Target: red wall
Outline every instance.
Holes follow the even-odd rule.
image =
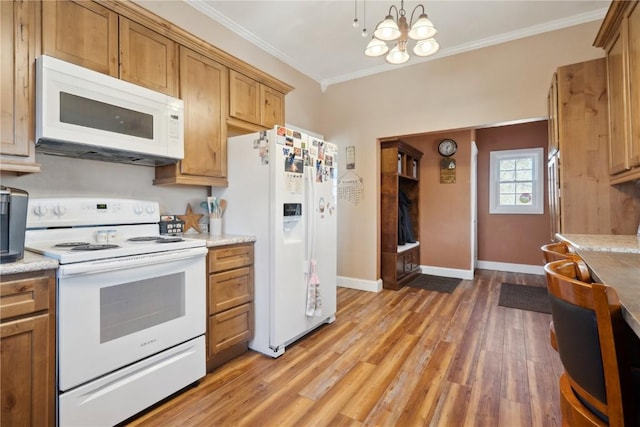
[[[473,130],[453,131],[429,134],[401,139],[422,151],[423,155],[420,165],[420,219],[421,265],[466,270],[471,269],[471,251],[470,228],[471,219],[470,198],[470,171],[471,145]],[[451,138],[457,142],[458,150],[452,157],[456,160],[456,183],[440,184],[440,160],[442,159],[437,150],[438,143],[445,138]]]
[[[546,164],[544,186],[545,192],[544,215],[519,215],[489,214],[489,173],[490,151],[543,147],[545,150],[544,159],[546,159],[548,138],[547,129],[547,120],[536,122],[476,130],[476,140],[479,152],[478,159],[478,260],[533,265],[542,265],[540,246],[551,241],[550,220],[548,210]]]
[[[421,265],[466,270],[471,269],[471,183],[470,179],[471,143],[474,139],[478,147],[477,172],[478,260],[485,261],[531,265],[542,265],[540,247],[551,240],[550,222],[547,205],[547,181],[545,165],[545,212],[541,215],[521,215],[489,214],[489,159],[491,151],[542,147],[546,150],[548,141],[546,120],[528,123],[472,130],[461,130],[402,137],[401,139],[423,152],[420,167],[420,219]],[[452,138],[457,142],[458,150],[453,157],[456,161],[456,182],[452,184],[440,184],[440,156],[437,151],[437,145],[443,138]]]

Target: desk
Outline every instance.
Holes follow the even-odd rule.
[[[578,255],[585,261],[592,273],[593,280],[613,287],[616,291],[619,297],[622,307],[622,314],[625,320],[640,338],[640,253],[630,253],[584,250],[577,250]]]

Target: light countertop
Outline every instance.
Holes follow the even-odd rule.
[[[0,275],[3,275],[19,273],[41,271],[51,269],[58,269],[58,261],[52,258],[31,252],[25,250],[23,259],[12,263],[0,264]]]
[[[212,235],[205,233],[188,233],[183,235],[184,238],[189,238],[205,240],[207,247],[213,247],[220,246],[243,243],[252,243],[256,241],[256,236],[234,235],[225,234],[221,235]]]
[[[555,236],[573,246],[577,250],[604,251],[611,252],[640,253],[640,238],[635,235],[603,235],[581,234],[568,234],[560,233]]]
[[[5,275],[17,273],[41,271],[51,269],[57,269],[59,265],[57,260],[25,250],[23,259],[12,263],[0,264],[0,275]],[[184,238],[189,238],[205,240],[207,247],[212,247],[244,243],[252,243],[256,241],[255,236],[233,235],[210,235],[205,233],[184,234]]]
[[[640,253],[624,253],[616,252],[579,250],[577,252],[587,265],[591,271],[594,280],[608,285],[614,288],[620,300],[622,307],[622,315],[633,330],[640,338]]]
[[[634,235],[597,235],[575,234],[557,234],[556,237],[566,242],[575,248],[577,254],[582,258],[589,268],[594,280],[612,287],[616,290],[622,306],[622,315],[625,320],[638,336],[640,336],[640,238]]]

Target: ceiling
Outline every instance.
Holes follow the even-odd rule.
[[[400,1],[362,0],[295,0],[283,1],[261,0],[226,1],[212,0],[183,0],[188,4],[318,82],[325,89],[328,85],[455,54],[591,21],[602,20],[611,1],[591,0],[574,1],[568,0],[505,0],[501,1],[467,0],[404,1],[408,21],[415,6],[422,4],[438,31],[435,37],[441,48],[435,55],[425,58],[412,57],[405,65],[387,65],[382,57],[374,58],[366,57],[363,52],[377,23],[386,16],[392,4],[400,9]],[[367,28],[369,35],[364,38],[361,34],[363,27]],[[352,24],[356,15],[360,24],[357,29]]]

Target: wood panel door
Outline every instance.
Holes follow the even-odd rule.
[[[260,124],[261,120],[260,85],[257,81],[233,70],[229,70],[229,116],[255,124]]]
[[[184,158],[181,162],[181,174],[209,177],[226,177],[227,166],[226,145],[226,128],[225,124],[227,91],[227,68],[211,59],[181,46],[180,51],[180,94],[185,104],[185,149]]]
[[[609,103],[609,173],[614,174],[627,170],[629,168],[627,152],[627,133],[625,117],[624,98],[624,81],[623,42],[622,38],[619,33],[616,38],[609,48],[607,58],[608,83]]]
[[[47,381],[50,364],[54,360],[52,350],[48,348],[49,315],[45,314],[0,324],[0,347],[2,351],[0,377],[0,392],[2,408],[2,425],[25,425],[40,426],[51,425],[53,405],[48,404],[54,399],[54,384]]]
[[[43,1],[43,53],[111,76],[118,77],[118,15],[106,8],[96,3],[88,1]]]
[[[265,85],[260,85],[261,96],[260,96],[262,108],[261,111],[261,125],[267,128],[272,128],[276,125],[284,125],[284,94]]]
[[[629,159],[630,167],[640,167],[640,7],[637,2],[629,12],[628,21],[628,45],[627,49],[628,53],[628,69],[629,117],[630,123],[629,127],[630,133]]]
[[[11,274],[0,276],[0,398],[2,425],[15,426],[55,426],[55,275],[55,270]]]
[[[34,65],[35,57],[39,53],[37,47],[37,13],[39,9],[37,3],[29,1],[1,1],[0,6],[0,46],[1,50],[0,65],[0,72],[2,76],[0,80],[0,154],[26,157],[31,155],[34,148],[34,100],[35,88]]]
[[[120,44],[120,78],[125,80],[171,96],[177,97],[178,93],[178,48],[175,42],[149,29],[126,18],[121,17],[119,22]]]

